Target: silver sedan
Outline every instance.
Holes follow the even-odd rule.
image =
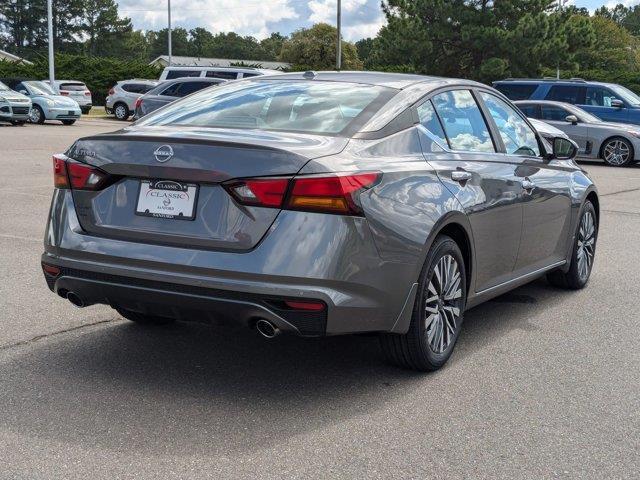
[[[627,166],[640,158],[640,126],[618,123],[604,122],[597,117],[575,106],[563,102],[545,101],[518,101],[514,102],[528,117],[541,120],[563,131],[579,145],[579,157],[586,158],[601,158],[610,166]]]

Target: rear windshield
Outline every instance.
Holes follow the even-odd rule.
[[[343,134],[360,126],[374,114],[397,91],[389,88],[349,83],[310,81],[256,80],[230,83],[212,90],[204,90],[142,119],[137,125],[174,125],[228,128],[246,128],[336,135]]]
[[[86,86],[82,83],[62,83],[60,86],[60,90],[67,91],[82,91],[86,90]]]

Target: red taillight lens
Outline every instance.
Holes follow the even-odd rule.
[[[91,96],[91,92],[88,90],[87,89],[84,93],[85,96]]]
[[[67,96],[69,95],[69,92],[67,91],[61,90],[60,93],[60,95]]]
[[[294,178],[294,182],[285,208],[297,210],[303,210],[352,215],[362,215],[362,208],[355,202],[353,194],[363,189],[371,187],[377,183],[381,173],[373,172],[371,173],[347,174],[338,174],[330,176],[315,176]]]
[[[137,98],[139,99],[136,99],[134,107],[135,109],[139,108],[142,103],[142,98]]]
[[[108,91],[108,95],[114,95],[115,91],[114,88],[112,88]]]
[[[381,176],[380,172],[367,172],[367,173],[308,176],[289,178],[265,178],[247,179],[228,183],[226,187],[233,197],[242,204],[257,206],[349,215],[362,215],[362,210],[354,198],[354,194],[364,189],[369,188],[376,184]]]
[[[104,185],[108,175],[92,166],[70,161],[65,155],[53,155],[54,185],[57,188],[69,188],[85,190],[98,190]]]
[[[227,185],[228,189],[241,204],[267,207],[278,208],[282,207],[283,202],[289,182],[289,178],[267,178],[259,179],[248,179],[232,183]]]
[[[67,174],[66,161],[66,157],[59,155],[53,155],[53,166],[54,186],[57,188],[69,188],[69,183]]]

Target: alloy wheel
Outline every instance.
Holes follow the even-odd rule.
[[[441,354],[446,351],[450,344],[454,341],[459,325],[461,311],[462,289],[461,283],[462,279],[459,266],[455,258],[447,253],[439,260],[433,272],[427,288],[425,304],[426,328],[427,342],[434,353]]]
[[[589,275],[592,267],[595,251],[596,231],[594,217],[590,211],[586,211],[582,217],[578,235],[577,261],[578,263],[578,273],[581,279],[586,279]]]
[[[620,139],[615,139],[607,143],[604,149],[604,160],[611,165],[618,166],[626,164],[630,158],[631,150],[627,142]]]
[[[30,121],[33,123],[39,123],[41,116],[40,110],[39,109],[35,107],[31,109],[29,116]]]
[[[125,106],[119,105],[118,105],[115,110],[115,114],[116,118],[122,120],[126,119],[128,113]]]

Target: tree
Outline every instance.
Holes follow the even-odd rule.
[[[626,70],[637,71],[640,67],[639,40],[623,27],[610,17],[600,15],[596,15],[589,20],[595,33],[595,40],[592,46],[583,49],[576,54],[575,59],[581,69]]]
[[[319,23],[307,29],[305,28],[295,31],[288,40],[284,42],[280,56],[280,60],[291,63],[295,70],[328,70],[335,69],[337,29],[325,23]],[[346,70],[359,70],[364,67],[358,56],[355,45],[349,42],[342,41],[342,67]]]
[[[543,67],[572,62],[575,51],[594,41],[588,17],[582,15],[554,13],[555,4],[554,0],[515,0],[496,2],[482,0],[385,0],[382,6],[388,21],[376,39],[372,53],[373,61],[389,65],[397,64],[411,65],[416,72],[473,78],[485,81],[506,75],[523,76],[536,76]]]
[[[277,60],[282,50],[282,46],[287,39],[287,37],[282,35],[278,32],[274,32],[268,37],[262,40],[260,44],[264,53],[263,57],[259,59],[270,60]]]
[[[190,55],[198,57],[206,57],[211,49],[213,48],[214,38],[213,34],[204,28],[198,27],[189,31],[190,42]]]
[[[371,55],[371,53],[374,47],[374,39],[370,38],[366,38],[356,41],[355,45],[359,59],[363,61],[365,65],[368,65],[368,61]]]
[[[149,31],[146,36],[149,46],[149,54],[151,58],[155,58],[159,56],[168,54],[168,29],[166,28],[156,31]],[[186,29],[179,27],[172,29],[172,55],[181,56],[189,56],[190,52],[189,35]]]
[[[86,45],[88,53],[92,55],[98,55],[113,54],[113,50],[121,48],[121,45],[114,45],[114,43],[118,44],[123,43],[125,35],[133,31],[130,18],[125,18],[121,19],[118,15],[118,9],[114,0],[85,0],[83,16],[82,31],[88,38]]]

